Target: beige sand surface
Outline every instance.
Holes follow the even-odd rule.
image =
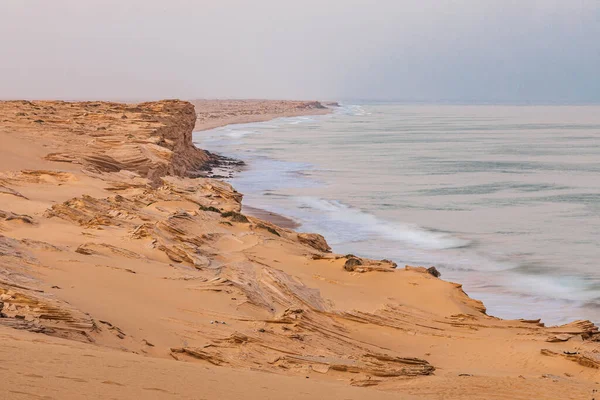
[[[194,100],[190,102],[196,107],[197,115],[196,130],[201,130],[210,129],[230,124],[262,122],[266,121],[279,117],[289,117],[307,115],[317,115],[330,113],[331,109],[318,102],[270,100]]]
[[[358,398],[476,399],[593,399],[600,388],[600,334],[594,325],[584,320],[558,327],[545,327],[538,321],[506,321],[486,315],[483,304],[466,296],[460,285],[435,278],[423,268],[394,268],[393,263],[331,254],[324,239],[316,234],[302,234],[240,212],[242,195],[224,182],[207,178],[191,178],[211,156],[192,147],[191,134],[194,127],[213,127],[220,117],[200,126],[190,103],[171,101],[130,105],[112,103],[0,102],[0,328],[0,379],[5,399],[96,399],[167,398],[195,399]],[[312,112],[311,103],[290,103],[285,111],[271,110],[261,101],[257,103],[258,115],[283,115]],[[224,102],[196,102],[199,115],[215,113]],[[228,110],[225,120],[246,118]]]

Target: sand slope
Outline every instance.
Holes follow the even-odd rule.
[[[317,234],[300,234],[256,218],[240,214],[242,195],[221,180],[193,178],[211,156],[191,146],[191,131],[198,121],[189,103],[174,101],[131,105],[110,103],[0,102],[1,127],[0,172],[0,339],[0,379],[13,398],[197,398],[319,398],[532,399],[592,399],[599,388],[600,347],[598,329],[586,320],[559,327],[545,327],[538,321],[507,321],[487,316],[483,304],[468,297],[459,285],[436,278],[422,268],[394,269],[392,262],[360,259],[329,253],[325,240]],[[258,115],[281,115],[314,111],[308,103],[290,103],[284,111],[256,102]],[[198,102],[199,115],[219,108],[219,102]],[[223,121],[214,116],[207,127]]]
[[[206,366],[156,358],[143,358],[131,353],[112,351],[68,341],[0,328],[0,356],[3,360],[0,369],[3,385],[3,399],[10,399],[172,399],[176,398],[195,399],[252,399],[275,400],[283,398],[309,399],[322,398],[364,399],[369,395],[368,389],[350,387],[341,383],[316,382],[312,380]],[[393,393],[377,393],[377,399],[406,399],[411,397]]]

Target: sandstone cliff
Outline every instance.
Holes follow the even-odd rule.
[[[47,146],[53,150],[45,156],[46,160],[80,164],[88,171],[105,172],[132,171],[158,184],[161,176],[170,175],[185,176],[196,175],[211,158],[209,154],[195,147],[192,142],[192,132],[196,122],[196,113],[191,103],[174,100],[132,105],[103,102],[87,102],[75,103],[38,101],[34,102],[26,101],[2,102],[0,109],[3,131],[18,130],[21,137],[45,139],[49,142]]]

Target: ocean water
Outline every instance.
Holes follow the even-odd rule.
[[[505,318],[541,318],[548,324],[564,323],[576,319],[588,319],[600,324],[600,106],[474,106],[372,104],[368,105],[345,105],[326,116],[283,118],[263,123],[234,125],[194,134],[196,146],[246,161],[249,167],[229,180],[245,197],[245,204],[290,216],[301,224],[299,230],[322,233],[336,252],[393,260],[399,264],[437,266],[444,279],[462,283],[469,296],[485,301],[489,314]]]

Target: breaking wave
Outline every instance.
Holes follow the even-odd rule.
[[[297,200],[301,208],[310,208],[316,210],[322,214],[332,223],[336,225],[338,232],[347,232],[351,235],[372,238],[377,235],[383,239],[397,241],[419,248],[437,250],[469,247],[471,241],[453,236],[447,233],[431,231],[413,224],[403,224],[395,222],[386,222],[375,216],[358,209],[348,206],[338,201],[311,197],[299,197]]]

